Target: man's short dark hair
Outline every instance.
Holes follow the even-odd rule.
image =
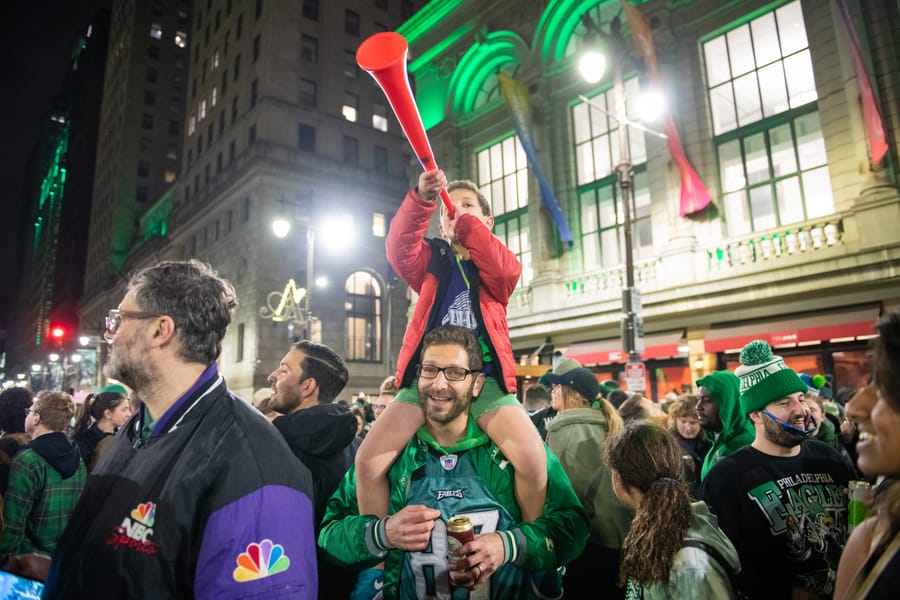
[[[634,421],[645,420],[650,416],[640,402],[642,398],[640,394],[635,394],[623,402],[619,408],[619,414],[626,423]]]
[[[525,389],[523,403],[524,407],[528,410],[542,408],[550,404],[552,399],[550,391],[544,385],[535,383],[526,390]]]
[[[468,369],[475,371],[480,371],[483,365],[482,358],[482,350],[480,344],[470,329],[453,325],[446,325],[434,329],[426,334],[423,340],[420,361],[424,356],[426,351],[429,347],[437,345],[457,345],[463,347],[468,357]]]
[[[24,425],[28,409],[32,406],[33,398],[31,391],[25,388],[19,387],[12,387],[0,392],[0,430],[8,434],[24,432]]]
[[[66,429],[75,413],[75,406],[73,398],[65,392],[45,390],[39,393],[32,407],[32,411],[40,416],[43,426],[55,432],[61,432]]]
[[[627,392],[620,390],[614,390],[609,393],[607,400],[618,410],[620,410],[621,406],[629,397]]]
[[[349,378],[349,373],[343,361],[339,355],[327,346],[306,340],[302,340],[293,344],[293,348],[303,353],[304,357],[300,366],[303,372],[301,382],[311,378],[316,380],[319,390],[318,403],[323,404],[331,404],[346,385]]]
[[[208,365],[215,361],[221,353],[221,343],[231,319],[232,311],[237,305],[236,293],[230,283],[220,277],[210,266],[195,259],[187,261],[165,261],[139,271],[130,278],[128,291],[134,291],[136,301],[141,311],[170,316],[175,324],[175,337],[180,344],[179,357],[188,362]]]

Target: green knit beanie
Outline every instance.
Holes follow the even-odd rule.
[[[808,387],[793,370],[787,367],[782,357],[773,355],[770,346],[763,340],[755,340],[745,345],[740,354],[740,366],[734,371],[740,381],[740,400],[742,412],[746,414],[764,409],[768,404],[795,393],[808,391]]]

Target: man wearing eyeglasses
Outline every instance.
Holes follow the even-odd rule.
[[[545,510],[538,519],[523,524],[513,487],[514,469],[495,444],[476,426],[468,407],[481,390],[484,379],[481,348],[472,332],[456,325],[436,328],[424,336],[420,363],[417,369],[419,399],[425,413],[425,423],[388,472],[391,494],[388,517],[380,519],[373,515],[359,515],[356,499],[355,470],[351,470],[330,499],[318,543],[332,559],[344,564],[374,564],[383,559],[384,571],[380,578],[360,579],[356,591],[362,598],[382,588],[384,597],[417,598],[432,589],[434,597],[449,597],[452,588],[487,588],[487,597],[530,597],[536,585],[549,597],[558,597],[561,580],[556,569],[578,556],[587,542],[588,521],[570,483],[555,457],[547,451],[548,485]],[[447,520],[456,515],[467,515],[474,524],[476,537],[453,553],[448,545]]]
[[[307,468],[295,458],[276,430],[251,405],[230,394],[216,364],[236,300],[233,288],[206,265],[193,261],[167,262],[141,270],[132,277],[120,306],[108,314],[105,335],[111,346],[105,374],[130,386],[143,402],[94,469],[54,555],[44,598],[317,598],[317,587],[311,477]]]

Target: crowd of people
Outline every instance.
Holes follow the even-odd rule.
[[[104,375],[121,383],[91,394],[77,410],[71,394],[11,388],[0,393],[0,483],[3,499],[0,568],[43,583],[44,598],[392,598],[414,599],[507,598],[892,598],[900,585],[900,351],[900,315],[889,314],[878,323],[871,384],[846,401],[830,397],[826,378],[796,373],[761,339],[744,346],[737,370],[713,372],[696,381],[696,392],[656,402],[639,393],[629,394],[571,359],[563,359],[519,396],[505,310],[522,266],[492,233],[490,206],[472,182],[451,182],[438,170],[424,173],[393,219],[387,240],[388,260],[419,298],[402,344],[397,373],[385,379],[376,395],[340,401],[350,375],[338,352],[308,340],[294,342],[268,376],[269,389],[249,403],[232,395],[216,365],[236,301],[233,286],[196,260],[163,262],[133,274],[120,304],[107,315],[105,336],[111,346]],[[448,190],[453,207],[440,207],[440,240],[424,237],[442,189]],[[873,484],[861,505],[869,517],[848,509],[851,480]]]

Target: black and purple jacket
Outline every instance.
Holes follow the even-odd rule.
[[[317,597],[316,552],[313,519],[313,485],[309,471],[292,453],[274,427],[252,407],[231,394],[212,364],[194,386],[155,423],[149,436],[141,437],[142,409],[123,427],[92,473],[55,554],[43,598],[212,598],[219,600],[238,598],[282,598],[313,599]]]

